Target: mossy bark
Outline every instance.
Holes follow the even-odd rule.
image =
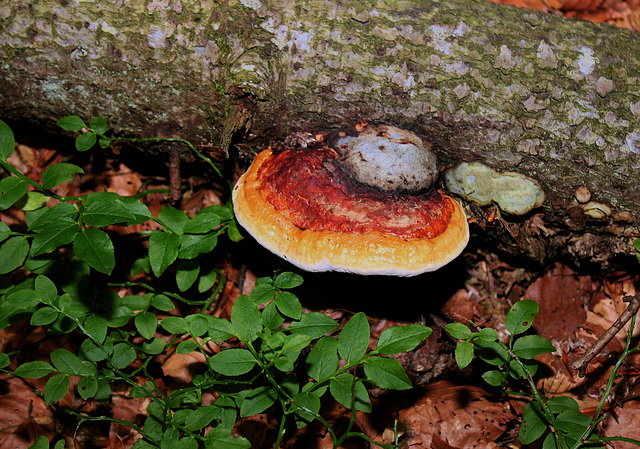
[[[105,117],[117,133],[130,136],[180,136],[202,145],[227,146],[230,133],[250,126],[254,144],[291,133],[352,127],[362,119],[407,128],[434,142],[442,165],[479,159],[497,170],[519,171],[540,181],[548,198],[534,224],[520,220],[512,221],[516,236],[537,241],[536,258],[541,259],[561,247],[574,247],[576,257],[608,259],[608,253],[631,253],[631,235],[637,232],[637,223],[580,220],[574,208],[573,190],[584,184],[593,192],[593,200],[610,205],[614,214],[626,211],[638,218],[640,203],[637,174],[640,170],[640,38],[626,30],[476,0],[416,1],[305,1],[241,0],[237,1],[163,0],[139,2],[19,1],[0,3],[0,114],[4,120],[48,124],[67,114]],[[608,242],[591,247],[590,235]],[[242,117],[243,123],[225,121],[229,117]]]

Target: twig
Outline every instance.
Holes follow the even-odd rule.
[[[634,296],[625,296],[622,301],[630,303],[627,308],[611,326],[594,344],[585,354],[573,362],[571,364],[571,368],[578,371],[580,377],[584,377],[586,372],[586,368],[593,358],[603,350],[606,346],[634,315],[636,315],[640,309],[640,292]]]

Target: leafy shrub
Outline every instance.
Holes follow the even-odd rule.
[[[27,319],[34,326],[45,326],[49,334],[72,334],[76,350],[58,348],[49,353],[49,361],[27,361],[10,370],[11,361],[19,354],[0,354],[0,371],[26,379],[48,378],[41,396],[47,406],[59,402],[68,392],[75,376],[77,394],[85,400],[108,401],[114,384],[128,384],[132,398],[149,398],[148,416],[142,426],[105,416],[97,416],[64,409],[79,422],[103,420],[129,425],[142,435],[133,448],[249,448],[248,439],[233,437],[231,430],[238,419],[271,410],[280,416],[276,447],[280,444],[288,421],[302,428],[317,419],[327,427],[336,447],[351,435],[369,439],[366,435],[352,431],[355,412],[345,433],[338,436],[320,413],[321,398],[328,394],[349,410],[372,411],[366,384],[397,391],[411,388],[411,383],[397,360],[388,356],[413,349],[432,333],[430,328],[416,324],[389,328],[382,333],[375,349],[369,351],[370,329],[366,315],[357,312],[338,333],[338,322],[318,312],[303,313],[300,301],[290,290],[303,283],[300,275],[286,272],[258,279],[251,295],[238,296],[232,308],[230,321],[206,313],[224,283],[222,273],[202,262],[224,233],[234,240],[241,238],[230,205],[206,207],[191,219],[181,211],[167,205],[155,217],[141,200],[145,192],[129,197],[110,192],[97,192],[77,197],[64,197],[50,190],[84,172],[81,167],[67,163],[54,164],[45,170],[40,183],[30,180],[7,161],[15,146],[12,131],[0,120],[0,164],[13,175],[0,180],[0,211],[16,206],[26,211],[27,232],[19,234],[3,223],[0,228],[0,274],[6,274],[0,290],[0,329]],[[152,219],[163,228],[149,233],[147,254],[133,264],[132,272],[144,271],[159,277],[175,264],[175,284],[181,293],[196,285],[200,293],[211,292],[208,299],[196,302],[174,292],[158,291],[149,285],[133,283],[97,285],[92,281],[92,270],[111,276],[116,265],[116,249],[105,227],[138,225]],[[158,388],[148,364],[157,356],[172,349],[183,355],[198,351],[205,360],[203,373],[195,376],[189,385],[166,394]],[[97,143],[105,149],[116,138],[106,137],[106,121],[94,117],[87,126],[79,117],[62,118],[58,124],[67,131],[85,131],[76,138],[77,150],[86,151]],[[199,311],[183,316],[174,315],[158,320],[159,314],[174,312],[176,302],[182,302]],[[113,288],[125,285],[146,288],[146,294],[120,297]],[[202,394],[213,390],[218,398],[211,404],[202,405]],[[46,437],[40,437],[32,448],[48,448]],[[51,197],[60,201],[52,207],[45,205]],[[20,269],[25,276],[10,275]],[[59,440],[54,447],[63,448],[64,442]],[[159,139],[128,139],[139,141]]]
[[[525,445],[533,443],[546,435],[542,445],[543,449],[576,449],[582,447],[604,448],[604,442],[617,440],[629,442],[640,445],[640,441],[621,437],[599,437],[596,432],[599,424],[606,418],[602,411],[611,391],[617,372],[625,358],[631,353],[638,350],[630,348],[635,322],[635,316],[627,336],[627,344],[611,374],[606,389],[592,418],[580,412],[578,403],[572,398],[560,396],[548,398],[537,388],[533,377],[537,371],[538,364],[534,358],[539,355],[555,351],[554,346],[545,338],[527,333],[539,311],[538,303],[530,300],[521,300],[512,306],[505,317],[505,325],[510,335],[508,343],[503,343],[494,329],[488,328],[480,329],[471,322],[473,330],[461,323],[449,323],[445,329],[455,338],[459,340],[455,352],[456,361],[462,369],[472,362],[475,353],[482,361],[496,368],[486,371],[482,376],[487,383],[505,390],[510,379],[516,381],[523,381],[530,391],[526,396],[530,399],[524,409],[519,434],[520,442]]]

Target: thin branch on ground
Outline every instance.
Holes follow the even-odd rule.
[[[571,365],[572,369],[577,370],[580,377],[584,377],[586,373],[586,368],[593,358],[599,354],[615,336],[640,309],[640,292],[634,296],[625,296],[622,301],[630,303],[627,308],[611,326],[594,344],[584,355],[574,361]]]

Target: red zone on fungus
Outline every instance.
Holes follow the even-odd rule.
[[[417,195],[385,193],[353,181],[338,162],[339,155],[331,148],[284,150],[267,159],[260,168],[257,177],[260,184],[260,195],[270,204],[299,228],[308,230],[366,234],[375,231],[409,240],[422,238],[433,239],[445,231],[454,212],[452,201],[433,191]]]

